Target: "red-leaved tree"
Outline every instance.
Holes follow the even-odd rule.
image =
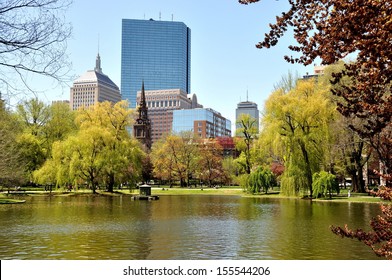
[[[392,0],[288,0],[290,6],[289,10],[276,17],[276,23],[270,25],[270,30],[265,35],[263,41],[256,44],[257,48],[273,48],[288,29],[292,29],[297,44],[288,47],[294,54],[283,57],[289,62],[309,65],[319,58],[322,64],[327,65],[335,63],[351,54],[356,56],[355,61],[346,63],[344,70],[333,75],[332,84],[339,83],[343,77],[348,77],[352,82],[348,85],[338,87],[333,90],[333,94],[339,97],[338,110],[346,117],[361,119],[360,126],[351,126],[363,139],[367,139],[375,149],[384,169],[378,172],[386,181],[386,186],[376,194],[389,201],[392,195],[391,176],[392,171],[391,160],[392,150],[391,139],[392,97],[391,91],[392,75]],[[373,231],[369,233],[358,230],[352,231],[347,228],[332,227],[333,232],[340,235],[357,239],[372,247],[377,255],[392,258],[392,205],[382,205],[382,215],[374,218],[371,223]],[[238,0],[242,4],[248,4],[257,2],[261,0]]]

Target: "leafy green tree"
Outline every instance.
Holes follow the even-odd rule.
[[[4,104],[0,99],[0,186],[12,187],[23,183],[28,179],[25,175],[25,163],[24,159],[21,154],[16,142],[18,135],[21,131],[18,125],[18,122],[14,114],[5,108]]]
[[[186,132],[179,135],[168,135],[167,137],[153,145],[151,156],[154,169],[155,176],[162,179],[176,180],[180,181],[181,187],[189,186],[191,177],[195,175],[197,170],[197,164],[199,155],[198,150],[198,142],[195,136],[192,132]]]
[[[46,139],[44,133],[44,128],[48,121],[50,116],[49,107],[37,98],[34,98],[17,105],[17,114],[19,118],[21,126],[23,130],[17,139],[18,147],[22,156],[26,159],[26,171],[29,175],[35,170],[42,166],[48,156],[49,152],[46,143]]]
[[[328,149],[329,152],[327,161],[329,161],[330,168],[329,169],[330,172],[340,174],[342,178],[349,177],[352,179],[352,188],[354,192],[365,192],[365,187],[363,177],[363,169],[365,165],[370,157],[373,150],[370,145],[370,139],[362,138],[352,127],[358,127],[365,124],[362,120],[353,116],[348,116],[338,115],[330,127],[330,134],[333,139]],[[348,86],[352,85],[353,81],[347,76],[342,77],[339,83],[330,84],[334,74],[341,72],[345,67],[343,62],[339,60],[339,62],[329,66],[324,69],[324,74],[319,79],[321,83],[332,90],[336,90]],[[331,96],[334,102],[338,103],[341,97]]]
[[[313,189],[315,197],[322,196],[326,197],[328,194],[330,199],[331,197],[332,199],[332,193],[334,192],[339,193],[340,189],[335,175],[332,174],[324,171],[320,171],[313,174]]]
[[[226,175],[227,173],[227,183],[228,185],[232,185],[235,181],[236,176],[237,178],[238,172],[238,167],[233,157],[224,157],[222,163],[222,167],[225,173]]]
[[[164,181],[168,181],[171,187],[176,177],[174,173],[175,172],[174,168],[175,164],[174,159],[170,153],[168,153],[168,146],[166,141],[170,141],[168,138],[171,136],[167,136],[160,139],[153,144],[150,156],[151,158],[151,162],[153,166],[153,175],[157,178]]]
[[[45,104],[37,98],[34,98],[23,102],[17,106],[17,113],[22,131],[18,136],[17,141],[20,153],[24,157],[26,162],[25,166],[28,173],[30,174],[42,166],[46,159],[50,158],[52,146],[55,141],[62,140],[71,133],[75,132],[77,128],[74,122],[74,114],[66,103],[55,103],[50,106]]]
[[[124,100],[113,105],[108,102],[97,103],[93,108],[81,110],[76,120],[81,123],[81,130],[89,129],[91,127],[98,127],[102,129],[101,134],[103,142],[103,147],[101,152],[102,156],[106,159],[102,170],[103,174],[103,181],[109,191],[113,192],[114,185],[118,185],[123,181],[129,180],[134,181],[135,177],[139,177],[141,172],[142,161],[144,157],[141,147],[137,141],[129,136],[127,129],[133,122],[133,111],[128,109],[128,104]],[[132,170],[132,173],[127,172],[128,167]]]
[[[237,162],[244,168],[246,173],[249,174],[251,173],[252,165],[252,145],[257,136],[258,130],[257,123],[258,123],[256,119],[252,117],[248,114],[243,114],[238,117],[237,124],[238,127],[236,131],[236,135],[240,135],[239,136],[236,141],[236,147],[241,153],[240,158]]]
[[[263,191],[267,194],[268,190],[274,186],[275,184],[276,186],[276,180],[274,175],[271,171],[271,170],[263,168],[264,167],[259,166],[257,169],[250,174],[247,180],[247,191],[253,194],[255,194],[259,193]]]
[[[365,165],[368,161],[372,154],[373,150],[366,139],[361,139],[354,131],[350,129],[348,123],[354,121],[342,116],[337,116],[335,122],[331,124],[331,135],[333,139],[329,150],[330,166],[329,171],[343,178],[350,177],[352,181],[352,190],[356,192],[365,193],[365,186],[363,176],[363,170]]]
[[[217,184],[222,183],[227,181],[227,174],[223,167],[223,150],[220,144],[216,140],[212,139],[207,139],[205,140],[201,140],[198,146],[199,151],[198,164],[198,169],[199,179],[207,183],[209,187],[213,187]]]
[[[43,129],[43,133],[45,138],[47,148],[50,152],[52,146],[55,141],[59,141],[64,140],[67,136],[76,132],[78,128],[75,122],[76,111],[72,111],[67,103],[63,102],[54,102],[49,107],[49,117]]]
[[[320,84],[313,80],[299,81],[294,89],[285,94],[283,90],[278,90],[272,93],[266,103],[265,108],[264,116],[262,121],[264,138],[270,142],[275,152],[280,153],[285,162],[286,169],[282,177],[282,192],[288,195],[297,194],[301,191],[309,191],[310,198],[313,196],[312,183],[312,174],[320,169],[320,165],[324,164],[324,156],[326,144],[330,139],[328,134],[330,122],[334,119],[335,109],[328,96],[328,90],[320,86]]]
[[[21,120],[22,125],[29,134],[36,136],[41,136],[43,132],[42,133],[43,128],[46,124],[49,119],[50,115],[49,107],[37,98],[34,98],[23,102],[17,106],[17,112]]]
[[[105,142],[109,141],[110,135],[103,127],[93,126],[89,128],[80,130],[76,136],[72,136],[66,140],[71,142],[67,146],[71,146],[72,152],[69,164],[70,174],[72,181],[77,182],[78,178],[82,180],[82,182],[86,182],[95,194],[99,184],[99,180],[103,178],[104,174],[104,169],[107,159],[104,155]]]
[[[76,120],[80,127],[76,134],[68,136],[65,140],[55,142],[53,146],[52,158],[47,161],[43,167],[34,174],[37,181],[42,182],[54,180],[58,186],[63,186],[71,183],[75,185],[78,185],[87,183],[95,194],[99,185],[103,185],[107,187],[108,191],[113,191],[114,186],[127,181],[135,181],[135,178],[139,178],[141,173],[141,165],[143,153],[139,142],[129,136],[126,128],[131,122],[132,111],[128,109],[126,102],[122,102],[112,105],[108,102],[103,102],[89,108],[80,110],[77,115]]]
[[[71,171],[70,163],[74,154],[76,141],[74,140],[76,136],[68,136],[65,140],[61,141],[57,141],[53,143],[52,152],[51,158],[47,159],[41,168],[33,172],[33,176],[34,182],[43,185],[50,185],[54,184],[58,187],[65,187],[73,184],[76,186],[85,182],[77,179]]]

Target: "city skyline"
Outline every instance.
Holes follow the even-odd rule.
[[[283,1],[273,1],[247,6],[241,5],[236,1],[219,0],[212,2],[204,0],[187,2],[176,0],[162,2],[155,0],[148,0],[140,2],[117,1],[115,5],[108,6],[100,3],[76,0],[70,8],[66,15],[66,20],[73,24],[73,34],[68,43],[68,49],[69,57],[73,64],[71,71],[75,78],[85,72],[94,60],[98,49],[103,61],[102,66],[115,84],[121,86],[121,22],[123,18],[164,20],[169,21],[173,20],[183,22],[192,30],[192,38],[191,93],[197,94],[200,101],[204,106],[213,108],[232,121],[232,126],[235,126],[235,111],[237,103],[244,100],[248,91],[250,100],[258,104],[261,111],[265,101],[275,86],[289,71],[303,75],[307,72],[313,72],[313,65],[307,68],[300,65],[292,65],[283,60],[283,56],[290,53],[286,46],[294,43],[290,36],[285,36],[274,49],[259,50],[255,47],[256,43],[262,39],[264,33],[268,31],[268,24],[275,22],[275,15],[285,10],[288,4]],[[40,79],[33,79],[32,87],[39,92],[39,98],[46,102],[57,100],[67,99],[69,95],[69,88],[51,88],[52,82],[41,83]]]

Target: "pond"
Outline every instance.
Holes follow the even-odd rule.
[[[368,247],[355,240],[341,238],[331,233],[329,226],[348,224],[350,228],[358,228],[369,229],[369,222],[372,217],[380,213],[379,204],[318,202],[296,199],[251,198],[227,196],[192,195],[194,196],[163,196],[157,201],[131,201],[130,196],[74,196],[54,197],[38,196],[26,197],[26,203],[14,205],[0,205],[0,259],[29,259],[106,260],[153,260],[191,259],[202,260],[214,259],[291,260],[341,260],[378,259]]]

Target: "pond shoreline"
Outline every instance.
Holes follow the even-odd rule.
[[[286,199],[303,199],[300,197],[292,197],[280,195],[279,191],[272,191],[266,194],[250,194],[245,192],[240,188],[172,188],[164,186],[162,187],[152,187],[152,193],[157,196],[175,196],[204,195],[213,195],[236,196],[251,198],[263,198]],[[121,195],[130,196],[134,196],[138,195],[137,189],[132,192],[128,190],[117,190],[113,192],[98,191],[94,194],[89,190],[65,191],[56,190],[51,192],[43,191],[26,191],[22,193],[15,193],[13,192],[9,193],[3,192],[0,196],[0,204],[14,204],[27,202],[22,199],[17,199],[14,197],[33,196],[123,196]],[[360,203],[391,203],[381,199],[378,197],[374,197],[367,194],[353,194],[349,197],[344,194],[332,196],[332,199],[326,198],[309,199],[310,201],[315,202]]]

